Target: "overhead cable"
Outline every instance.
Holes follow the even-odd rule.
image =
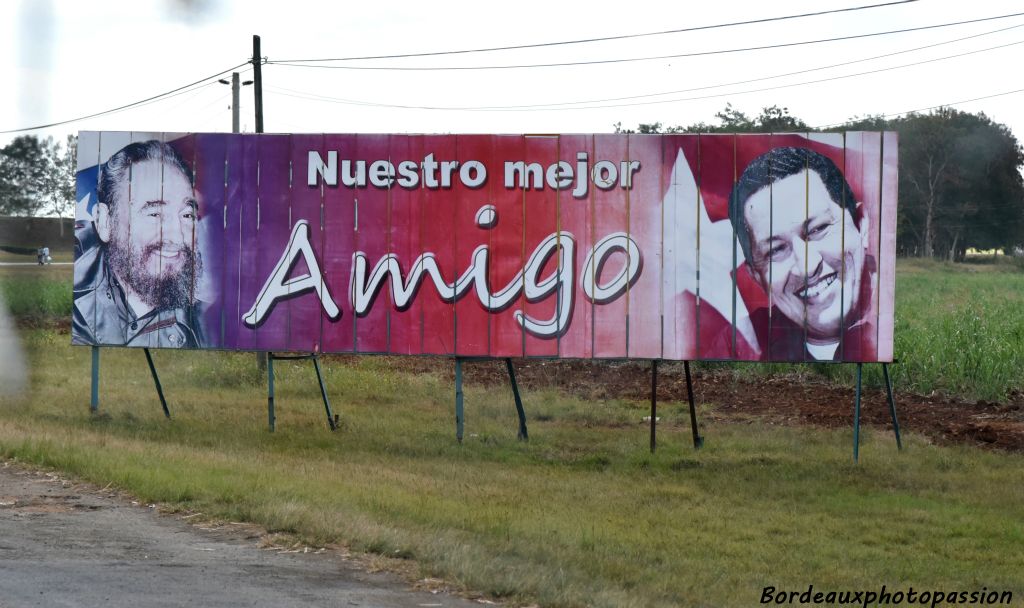
[[[796,19],[830,14],[859,11],[916,2],[918,0],[899,0],[891,2],[798,14],[719,24],[634,34],[629,34],[564,41],[469,49],[426,52],[385,55],[330,58],[298,59],[286,59],[281,62],[321,62],[392,59],[465,54],[515,50],[610,41],[691,32]]]
[[[635,102],[594,105],[580,105],[548,104],[532,106],[438,106],[393,104],[331,97],[297,91],[292,94],[276,92],[285,96],[350,105],[419,110],[504,112],[582,110],[653,105],[727,97],[809,85],[897,70],[981,53],[1024,44],[1024,40],[1001,45],[915,62],[860,72],[799,82],[746,90],[687,97]],[[275,88],[268,86],[268,91],[274,92]]]
[[[122,111],[173,96],[178,93],[183,93],[196,85],[202,84],[251,63],[247,61],[190,83],[144,99],[110,109],[74,118],[35,126],[4,130],[0,130],[0,134],[6,134],[30,131],[59,126]]]
[[[268,64],[303,68],[373,71],[455,71],[478,70],[532,69],[541,68],[588,66],[695,57],[777,49],[867,38],[943,28],[1023,16],[1024,12],[1004,15],[924,26],[820,39],[756,46],[641,57],[534,64],[487,65],[467,66],[363,66],[341,65],[323,65],[309,62],[320,61],[342,61],[337,59],[281,60],[267,61]]]
[[[945,103],[917,109],[871,116],[865,117],[866,119],[879,118],[886,118],[929,111],[946,107],[954,106],[1024,92],[1023,88],[958,101]],[[842,126],[857,122],[856,118],[847,121],[832,123],[811,128],[817,130],[821,130],[828,129],[833,127]]]
[[[888,53],[832,64],[772,75],[724,83],[659,92],[609,98],[542,103],[493,106],[476,106],[474,109],[503,110],[595,104],[672,95],[760,82],[867,62],[951,44],[1024,27],[1024,23],[995,30]],[[312,94],[281,87],[269,87],[281,91],[307,95]]]

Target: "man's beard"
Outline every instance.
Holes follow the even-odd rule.
[[[110,267],[145,303],[157,309],[172,309],[190,306],[195,300],[194,294],[197,278],[202,275],[202,263],[201,256],[195,254],[192,247],[184,246],[179,254],[185,258],[179,271],[164,271],[157,275],[153,275],[146,269],[151,256],[160,255],[161,244],[148,245],[141,252],[122,245],[118,239],[112,239],[108,247]]]

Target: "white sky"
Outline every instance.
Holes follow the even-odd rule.
[[[253,33],[262,36],[262,54],[273,60],[433,51],[534,43],[664,30],[862,5],[872,0],[811,0],[679,2],[636,0],[625,2],[523,1],[502,3],[388,0],[373,2],[190,0],[77,1],[19,0],[0,6],[0,78],[6,92],[0,96],[0,131],[56,121],[109,109],[169,90],[249,60]],[[704,87],[851,61],[1024,24],[1024,16],[983,23],[795,48],[593,66],[475,71],[403,72],[305,68],[270,65],[264,66],[265,128],[266,132],[520,133],[611,132],[616,121],[634,129],[639,122],[678,124],[708,121],[728,102],[753,116],[765,105],[782,105],[814,127],[839,122],[856,115],[901,112],[1023,88],[1024,44],[892,71],[822,83],[743,94],[739,92],[888,67],[1024,41],[1024,27],[888,58],[779,79],[630,101],[677,100],[653,105],[527,112],[396,109],[301,99],[313,95],[366,102],[421,106],[501,106],[603,99]],[[1020,0],[921,0],[912,4],[768,24],[542,49],[358,63],[379,66],[485,65],[589,60],[672,54],[827,38],[1024,12]],[[230,131],[230,87],[214,83],[193,92],[131,110],[34,133],[59,136],[80,130]],[[982,111],[1024,137],[1024,92],[955,106],[966,111]],[[242,131],[254,131],[252,87],[242,88]],[[677,98],[713,94],[711,99],[681,101]],[[182,4],[201,7],[198,13],[185,11]],[[0,146],[16,135],[0,135]]]

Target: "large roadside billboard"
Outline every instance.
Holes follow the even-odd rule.
[[[897,134],[872,132],[733,135],[482,135],[186,134],[83,131],[79,137],[73,343],[90,345],[341,353],[435,354],[453,356],[884,362],[892,360],[897,169]]]

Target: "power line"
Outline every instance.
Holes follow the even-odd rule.
[[[139,104],[132,107],[137,108],[166,101],[184,95],[191,94],[179,103],[172,106],[167,110],[171,110],[180,107],[196,97],[198,93],[215,84],[213,81],[200,84],[157,98],[138,103]]]
[[[214,97],[208,102],[200,107],[196,108],[195,112],[203,111],[217,103],[228,102],[226,106],[222,107],[219,111],[223,112],[224,109],[230,109],[230,104],[231,92],[227,90],[220,90],[220,94]]]
[[[895,56],[969,40],[1024,27],[1024,23],[987,32],[879,55],[833,64],[762,77],[713,85],[707,85],[685,89],[611,98],[542,104],[531,104],[504,106],[493,106],[494,109],[505,109],[525,107],[557,106],[566,105],[578,105],[592,103],[602,103],[677,94],[754,83],[851,65]]]
[[[816,84],[880,73],[943,61],[1024,44],[1024,40],[1001,45],[935,58],[888,67],[794,83],[759,88],[735,92],[718,93],[709,95],[688,97],[623,104],[610,104],[587,106],[575,106],[567,108],[550,108],[554,110],[596,109],[650,105],[717,98],[735,95],[743,95]]]
[[[154,100],[148,103],[155,103],[159,101],[165,101],[178,96],[191,92],[192,94],[179,101],[178,103],[171,105],[165,109],[168,112],[178,109],[198,98],[200,93],[204,92],[204,90],[214,90],[207,88],[216,83],[208,82],[188,90],[184,90],[178,93],[162,98],[158,100]],[[218,87],[217,91],[223,93]],[[199,109],[205,109],[205,105],[204,107]]]
[[[772,22],[877,8],[916,2],[918,0],[900,0],[891,2],[815,12],[712,25],[702,26],[635,34],[630,34],[563,41],[495,47],[386,55],[332,58],[294,59],[280,60],[285,63],[345,61],[391,59],[478,53],[558,46],[628,39],[724,28],[738,26]]]
[[[684,89],[609,98],[560,102],[495,106],[478,106],[474,109],[485,110],[511,110],[527,108],[535,108],[565,106],[574,106],[584,104],[595,104],[663,96],[748,84],[814,72],[866,62],[956,43],[1024,27],[1024,23],[1008,27],[931,44],[844,62],[767,76],[711,85],[706,85]],[[278,87],[274,87],[279,91],[284,90],[292,93],[307,94],[300,91]]]
[[[349,59],[317,59],[268,61],[269,64],[291,67],[372,71],[451,71],[525,69],[613,64],[727,54],[811,45],[928,30],[1016,17],[1024,15],[1024,11],[1011,14],[954,22],[837,37],[767,45],[676,54],[641,57],[554,63],[468,66],[362,66],[340,65],[313,65],[299,62],[328,61],[340,61]]]
[[[449,111],[505,111],[509,112],[585,110],[652,105],[709,99],[755,93],[809,85],[890,71],[967,56],[1023,44],[1024,40],[1001,45],[915,62],[860,72],[795,83],[746,90],[687,97],[638,102],[595,105],[575,105],[567,108],[564,104],[547,104],[540,106],[496,107],[492,106],[422,106],[382,103],[336,98],[294,91],[295,95],[284,93],[277,93],[285,96],[350,105],[405,109]]]
[[[202,112],[202,119],[196,119],[196,125],[202,125],[204,130],[207,130],[208,125],[212,124],[217,125],[211,130],[216,131],[223,130],[227,114],[224,110],[231,107],[231,91],[220,88],[220,96],[192,112],[192,115],[195,116]],[[224,104],[217,108],[209,109],[217,103]]]
[[[935,105],[928,107],[874,116],[867,118],[888,118],[901,115],[929,111],[945,107],[954,106],[1019,93],[1024,92],[1024,88],[968,99]],[[856,120],[848,120],[815,127],[811,127],[817,130],[821,130],[849,124]]]
[[[0,134],[8,134],[36,130],[58,126],[118,112],[165,98],[180,92],[185,93],[187,89],[223,75],[250,63],[248,61],[185,85],[173,89],[144,99],[107,110],[66,120],[46,124],[7,130],[0,130]]]

